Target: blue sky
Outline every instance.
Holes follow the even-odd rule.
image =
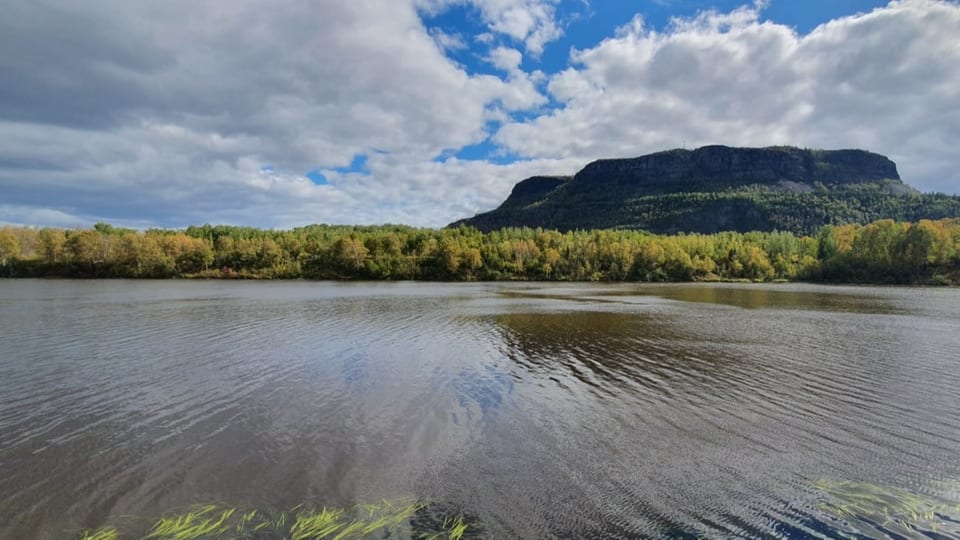
[[[525,57],[523,68],[529,70],[539,69],[549,73],[559,71],[567,67],[570,47],[582,49],[592,47],[640,14],[651,27],[659,31],[665,30],[673,18],[688,18],[709,10],[728,12],[749,3],[735,0],[714,1],[706,0],[648,0],[644,1],[612,0],[585,2],[581,0],[563,0],[556,5],[557,16],[563,26],[563,36],[547,45],[541,57]],[[760,11],[761,19],[786,25],[801,33],[807,33],[821,24],[837,18],[870,11],[887,3],[874,0],[772,0]],[[471,5],[456,5],[435,16],[424,17],[424,24],[431,28],[438,28],[450,34],[461,34],[467,49],[451,51],[450,56],[473,72],[489,72],[492,68],[483,61],[485,47],[470,37],[485,34],[488,30],[478,9]],[[515,40],[501,38],[500,43],[510,46],[516,46]]]
[[[570,65],[570,50],[590,48],[614,34],[616,30],[640,15],[648,27],[659,32],[668,31],[673,19],[688,19],[706,11],[728,12],[750,4],[734,0],[715,1],[705,0],[651,0],[643,1],[609,0],[605,1],[563,0],[555,4],[557,20],[562,27],[563,35],[545,46],[541,53],[524,55],[520,68],[530,72],[539,70],[547,74],[559,73]],[[496,35],[490,43],[476,38],[490,33],[479,7],[468,4],[452,6],[435,15],[429,14],[422,19],[429,30],[456,37],[463,46],[448,49],[445,54],[471,73],[497,74],[499,70],[488,61],[490,46],[523,47],[523,43],[510,36]],[[776,0],[763,3],[759,19],[785,25],[803,35],[820,25],[838,18],[869,12],[888,3],[874,0],[811,0],[799,1]],[[517,157],[488,140],[481,143],[467,146],[455,152],[445,152],[436,159],[443,159],[451,155],[462,159],[490,161],[505,164],[516,161]],[[524,111],[510,115],[512,119],[522,120],[534,113]],[[552,100],[537,111],[552,110],[560,105]],[[501,124],[494,121],[486,127],[493,133]],[[344,172],[361,169],[348,167],[340,170]]]
[[[134,227],[177,227],[208,222],[285,228],[311,223],[400,223],[435,227],[497,206],[518,180],[536,174],[571,174],[593,159],[634,156],[675,147],[714,144],[755,146],[787,144],[821,148],[863,148],[891,156],[906,182],[924,191],[960,192],[955,144],[960,138],[960,48],[960,4],[953,0],[899,0],[888,3],[857,0],[754,1],[654,0],[641,2],[588,0],[237,0],[227,3],[199,3],[188,0],[11,1],[0,10],[0,222],[71,227],[103,221]]]

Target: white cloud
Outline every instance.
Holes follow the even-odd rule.
[[[504,71],[511,72],[518,70],[522,61],[522,54],[518,50],[506,47],[498,47],[490,51],[490,55],[489,60],[491,64]]]
[[[477,34],[474,38],[477,42],[489,45],[493,43],[496,38],[494,34],[489,32],[482,32],[484,33]]]
[[[438,13],[452,5],[469,4],[477,9],[492,33],[504,35],[519,43],[523,43],[527,52],[535,56],[539,56],[547,43],[555,40],[562,36],[563,32],[557,22],[555,4],[560,0],[417,0],[418,7],[426,13]],[[484,33],[475,37],[484,42],[492,42],[493,34]]]
[[[420,20],[421,0],[308,1],[236,0],[230,3],[147,0],[133,3],[116,0],[8,0],[0,30],[0,221],[68,226],[103,221],[136,226],[181,226],[206,222],[286,227],[312,223],[402,223],[437,226],[498,205],[518,180],[534,174],[573,173],[588,160],[711,143],[754,145],[789,144],[816,147],[861,147],[892,155],[906,180],[922,189],[956,192],[955,145],[960,136],[960,52],[953,37],[960,34],[960,8],[956,3],[910,0],[868,14],[837,20],[801,37],[787,26],[759,22],[755,8],[702,15],[654,33],[638,18],[595,47],[573,52],[572,66],[548,77],[547,91],[562,107],[522,123],[509,120],[512,113],[537,114],[548,100],[538,89],[547,75],[522,71],[520,49],[505,47],[491,49],[488,60],[505,75],[472,75],[443,55],[457,40],[429,31]],[[491,28],[524,44],[552,18],[552,2],[488,1],[480,9]],[[494,140],[531,160],[510,165],[436,158],[485,141],[490,121],[505,122]],[[332,171],[350,164],[358,154],[368,156],[364,174]],[[324,169],[330,183],[317,186],[302,176],[314,168]],[[528,10],[529,19],[507,13],[518,6]]]
[[[71,228],[89,226],[101,220],[91,218],[87,216],[77,216],[54,210],[29,206],[8,205],[4,204],[0,206],[0,215],[4,217],[2,223],[11,225],[31,227],[40,224],[50,227]],[[138,227],[127,223],[113,222],[118,225],[125,227]]]
[[[490,51],[488,61],[497,68],[508,73],[507,84],[499,103],[508,111],[516,111],[532,109],[548,103],[548,99],[540,93],[536,86],[545,76],[539,70],[531,73],[523,72],[520,66],[522,60],[522,54],[518,50],[506,47],[498,47]],[[509,120],[508,116],[503,120]]]
[[[365,213],[369,203],[382,207],[380,222],[398,222],[419,225],[443,225],[499,205],[519,179],[539,174],[567,174],[585,165],[581,160],[534,160],[502,165],[476,160],[462,160],[451,158],[441,162],[435,161],[410,162],[396,159],[391,155],[373,155],[368,162],[370,175],[351,173],[330,176],[332,182],[349,193],[356,207],[340,209],[348,224],[354,222],[349,216],[353,213]],[[395,192],[383,190],[384,185],[390,186]]]
[[[467,49],[468,46],[461,35],[456,33],[448,33],[439,28],[432,28],[430,31],[430,35],[432,36],[439,47],[444,50],[460,50]]]
[[[960,135],[960,49],[956,45],[960,30],[960,5],[934,0],[905,0],[868,13],[835,20],[801,36],[788,27],[759,20],[758,8],[741,8],[729,13],[706,12],[690,20],[676,20],[662,33],[647,28],[640,16],[594,48],[572,52],[573,67],[552,76],[547,89],[564,107],[550,114],[502,127],[494,140],[523,156],[590,159],[595,157],[632,156],[673,147],[709,144],[755,145],[792,144],[813,147],[861,147],[892,156],[905,180],[924,190],[959,191],[954,146]]]
[[[118,0],[92,0],[88,2],[13,0],[0,24],[0,190],[0,221],[20,222],[29,207],[55,212],[30,214],[48,223],[97,220],[177,226],[208,221],[284,226],[323,221],[376,223],[387,220],[436,225],[461,217],[428,193],[420,183],[432,185],[435,193],[461,193],[456,197],[494,203],[485,194],[484,182],[505,183],[513,179],[493,180],[488,173],[455,188],[446,185],[457,180],[443,176],[417,178],[418,184],[376,166],[378,152],[388,153],[396,171],[413,170],[444,152],[483,141],[490,118],[545,102],[528,77],[518,71],[505,78],[469,74],[445,57],[441,48],[457,44],[425,29],[412,3],[390,0],[335,2],[244,0],[221,4],[176,0],[129,3]],[[370,155],[372,175],[318,187],[302,176],[307,170],[349,165],[356,155]],[[431,166],[424,172],[438,175],[444,168]],[[402,190],[418,188],[416,197]]]
[[[535,56],[541,54],[545,45],[561,36],[563,31],[557,26],[555,9],[552,2],[541,0],[473,0],[489,22],[492,30],[509,36],[524,43],[527,51]]]

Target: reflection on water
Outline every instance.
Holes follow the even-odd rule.
[[[0,281],[0,514],[1,538],[64,538],[70,531],[114,525],[133,515],[149,521],[129,533],[144,534],[156,517],[204,502],[277,514],[298,505],[351,507],[367,500],[430,501],[405,520],[405,531],[435,514],[469,517],[486,535],[502,537],[869,536],[880,534],[956,534],[956,485],[960,462],[960,291],[947,289],[828,287],[798,285],[390,284],[165,282]],[[882,501],[895,521],[920,516],[906,529],[888,527],[870,501]]]
[[[901,312],[909,307],[892,301],[884,294],[879,294],[876,288],[842,287],[824,288],[815,292],[809,290],[802,285],[792,284],[773,284],[759,287],[754,284],[728,284],[721,286],[710,284],[692,284],[682,285],[668,284],[640,292],[679,301],[729,305],[749,309],[796,309],[849,312],[864,314],[889,314]]]

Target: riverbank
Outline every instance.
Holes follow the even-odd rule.
[[[63,230],[8,227],[0,228],[0,277],[251,279],[479,281],[624,281],[655,282],[800,281],[828,283],[959,285],[960,277],[960,219],[904,223],[884,220],[865,225],[826,226],[813,236],[798,236],[785,232],[654,235],[642,231],[606,230],[566,232],[522,228],[482,233],[473,228],[421,229],[403,226],[311,226],[282,231],[208,225],[177,230],[138,231],[99,224],[90,229]]]

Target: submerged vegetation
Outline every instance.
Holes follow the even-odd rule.
[[[0,275],[10,277],[195,278],[428,280],[523,280],[624,281],[799,280],[833,282],[960,284],[960,218],[911,223],[883,220],[864,225],[825,226],[812,236],[800,236],[787,232],[767,232],[659,235],[633,230],[558,231],[526,228],[507,228],[485,233],[466,226],[443,229],[420,229],[403,226],[339,226],[315,225],[282,231],[228,226],[202,226],[183,229],[138,231],[99,224],[90,229],[0,227]]]
[[[929,495],[917,494],[906,490],[863,482],[822,480],[812,483],[823,495],[818,508],[834,518],[844,522],[859,533],[871,537],[912,537],[919,534],[927,538],[954,537],[960,534],[960,502],[947,500]]]
[[[362,504],[351,508],[299,506],[284,512],[248,510],[211,504],[196,506],[177,513],[166,514],[153,522],[127,517],[124,522],[92,530],[85,530],[74,536],[75,540],[120,540],[136,538],[142,540],[339,540],[378,538],[433,540],[461,540],[484,537],[485,531],[479,522],[470,520],[445,506],[420,502],[384,501],[378,504]],[[929,488],[941,495],[918,493],[900,488],[848,480],[819,480],[811,483],[817,494],[817,521],[826,518],[820,525],[809,524],[830,537],[847,530],[856,537],[910,537],[951,538],[960,535],[960,491],[955,483],[935,483]]]
[[[341,540],[372,538],[410,538],[426,540],[461,540],[473,532],[462,516],[449,516],[434,512],[430,505],[418,502],[406,503],[384,501],[379,504],[367,504],[348,509],[323,507],[319,509],[298,507],[286,512],[273,513],[209,505],[198,506],[181,513],[165,515],[155,522],[146,534],[121,535],[117,528],[111,526],[81,532],[77,540],[121,540],[125,538],[140,538],[144,540],[245,540],[249,539],[318,540],[322,539]]]

